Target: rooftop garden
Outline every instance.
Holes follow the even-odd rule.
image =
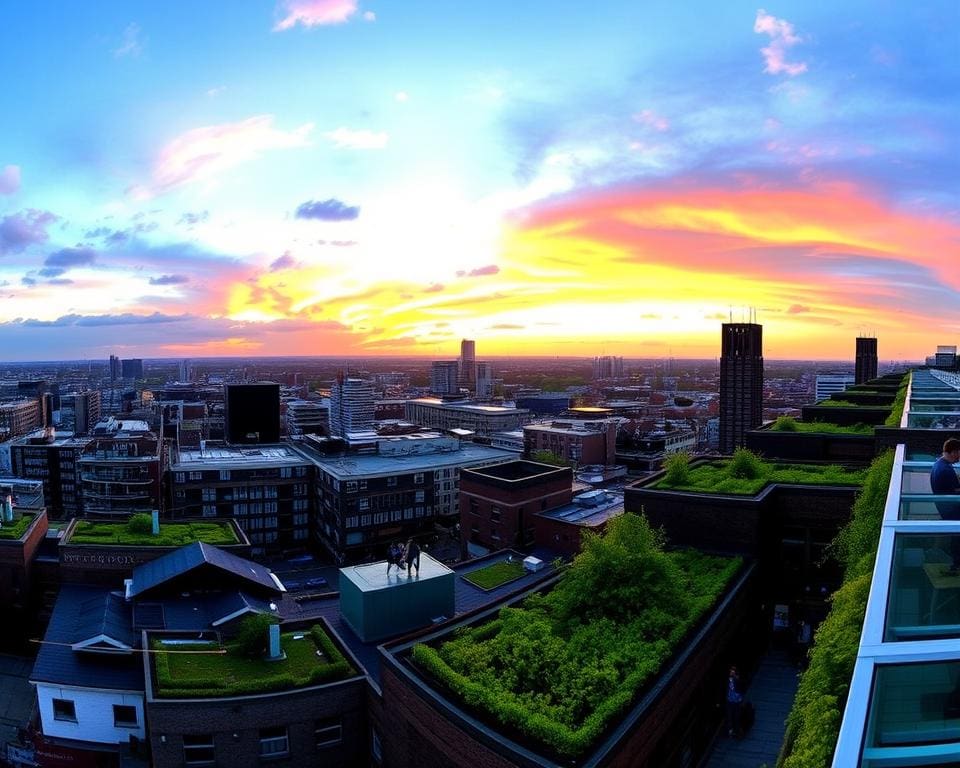
[[[734,495],[755,495],[770,483],[855,486],[863,484],[865,470],[846,469],[838,465],[787,464],[764,461],[747,449],[742,448],[737,450],[731,458],[691,465],[689,455],[684,453],[672,454],[664,463],[666,471],[664,478],[650,487],[654,490],[671,490]]]
[[[412,663],[480,717],[498,723],[509,734],[533,742],[545,752],[566,759],[584,754],[633,703],[703,616],[708,612],[740,567],[741,559],[713,557],[693,551],[664,551],[662,538],[641,515],[625,514],[610,521],[606,535],[585,534],[583,549],[550,592],[532,595],[518,607],[503,607],[494,621],[455,631],[453,638],[437,646],[420,644],[412,649]]]
[[[266,660],[266,636],[269,617],[257,616],[245,623],[237,639],[225,645],[193,644],[167,646],[157,639],[151,640],[155,670],[156,696],[164,698],[195,698],[222,697],[263,693],[337,681],[356,673],[319,624],[306,631],[281,633],[281,647],[287,658],[275,661]]]
[[[799,421],[789,416],[780,416],[774,422],[768,431],[781,432],[792,432],[826,434],[849,434],[869,436],[874,434],[875,429],[872,425],[856,424],[847,426],[821,421],[813,421],[809,422]]]
[[[34,519],[34,515],[30,514],[22,514],[11,522],[3,523],[0,529],[0,539],[18,539],[22,537]]]
[[[512,560],[504,560],[476,570],[463,575],[464,580],[484,590],[491,590],[522,577],[525,573],[522,560],[516,559]]]
[[[910,381],[910,376],[909,374],[904,377],[898,390],[892,406],[892,411],[885,421],[883,426],[894,427],[899,427],[905,406],[908,386]]]
[[[841,531],[833,545],[834,552],[844,567],[844,582],[832,598],[831,611],[818,630],[809,657],[809,666],[802,676],[793,707],[787,721],[787,731],[777,768],[828,768],[833,757],[856,659],[881,529],[885,502],[893,465],[893,451],[887,451],[875,459],[868,470],[863,487],[855,503],[850,521]]]
[[[230,545],[239,543],[237,536],[227,521],[194,522],[190,521],[162,521],[158,535],[152,535],[152,521],[150,515],[136,514],[124,522],[78,520],[69,539],[70,544],[125,545],[132,546],[163,546],[178,547],[198,541],[214,545]]]
[[[863,406],[848,400],[838,399],[826,399],[816,403],[816,407],[842,407],[847,408],[870,407],[876,407],[874,406]]]

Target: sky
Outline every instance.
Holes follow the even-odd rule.
[[[414,355],[454,358],[462,338],[477,339],[477,355],[716,357],[722,322],[757,316],[768,358],[852,359],[856,335],[877,336],[880,359],[913,360],[958,341],[960,319],[960,3],[945,2],[663,2],[656,0],[434,2],[430,0],[267,0],[59,3],[0,0],[0,360],[287,355]]]

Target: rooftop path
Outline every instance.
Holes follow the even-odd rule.
[[[785,722],[792,705],[798,684],[798,668],[791,662],[788,651],[771,647],[763,658],[744,695],[745,699],[754,705],[757,716],[752,727],[743,738],[732,738],[727,735],[726,725],[722,723],[711,754],[703,764],[703,768],[759,768],[766,766],[773,768],[785,735]]]

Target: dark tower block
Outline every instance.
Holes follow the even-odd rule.
[[[877,377],[878,363],[878,339],[869,337],[856,337],[855,384],[862,384]]]
[[[745,432],[760,426],[762,421],[763,366],[762,345],[762,326],[754,323],[728,323],[722,325],[722,346],[720,366],[720,451],[725,454],[732,454],[736,448],[743,445]]]
[[[231,444],[278,443],[280,438],[280,386],[276,383],[261,382],[250,384],[225,384],[225,400],[224,425],[226,441]]]

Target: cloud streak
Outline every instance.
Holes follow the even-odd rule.
[[[274,31],[285,31],[299,25],[309,28],[311,27],[341,24],[347,22],[357,11],[357,0],[285,0],[279,7],[284,16],[274,27]]]
[[[332,198],[321,201],[315,201],[311,200],[298,205],[294,216],[299,219],[329,221],[333,222],[354,220],[358,218],[360,213],[360,206],[350,206],[339,200]]]
[[[48,238],[47,230],[50,225],[57,221],[58,217],[47,211],[35,209],[29,209],[0,218],[0,255],[21,252],[30,246],[46,242]]]

